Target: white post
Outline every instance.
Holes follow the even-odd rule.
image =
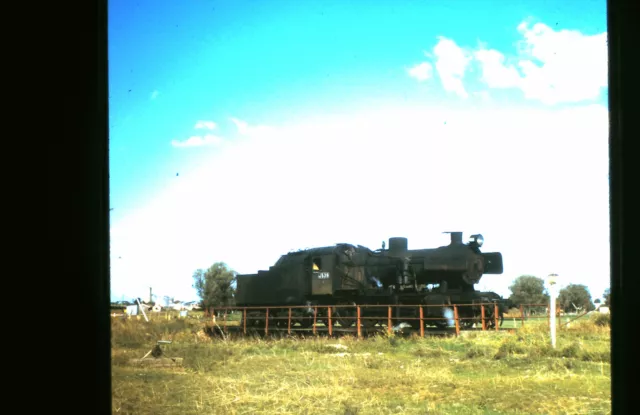
[[[556,346],[556,309],[555,290],[553,289],[553,285],[551,285],[551,289],[550,312],[550,321],[551,341],[552,347],[555,348]]]
[[[142,312],[146,321],[148,322],[149,320],[147,317],[143,307],[142,306],[139,300],[136,297],[136,300],[139,306],[139,308]]]
[[[551,343],[553,348],[557,347],[556,346],[556,300],[555,287],[557,275],[555,274],[550,274],[548,277],[549,290],[550,296],[550,307],[549,311],[550,317],[550,325]]]

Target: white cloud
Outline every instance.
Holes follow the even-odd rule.
[[[516,27],[522,37],[515,51],[500,51],[482,46],[472,51],[457,45],[453,40],[441,37],[433,50],[435,58],[435,66],[445,90],[466,98],[468,94],[462,82],[468,67],[472,60],[480,66],[480,80],[490,88],[505,89],[518,89],[522,91],[525,98],[549,105],[564,103],[575,103],[599,98],[602,88],[608,87],[608,56],[606,32],[594,35],[586,35],[576,30],[555,30],[539,22],[531,26],[526,21]]]
[[[235,124],[240,135],[251,136],[255,136],[268,134],[273,132],[275,128],[268,126],[264,125],[250,126],[247,122],[240,120],[236,118],[231,118],[231,121]]]
[[[525,39],[521,44],[520,55],[524,58],[518,62],[523,75],[523,80],[521,86],[526,98],[539,100],[547,104],[552,104],[564,102],[576,102],[598,98],[602,88],[606,88],[608,84],[608,61],[607,32],[595,35],[584,35],[577,31],[564,30],[556,31],[539,22],[530,29],[526,23],[522,23],[518,29]]]
[[[179,140],[172,140],[171,142],[172,146],[180,148],[183,147],[196,147],[210,145],[218,145],[224,142],[222,138],[212,134],[207,134],[203,136],[193,136],[186,140],[181,141]]]
[[[197,121],[194,127],[196,129],[201,129],[205,128],[210,130],[214,130],[217,126],[215,125],[217,124],[212,121],[207,121],[199,120],[201,121]]]
[[[221,259],[242,273],[267,268],[288,250],[346,241],[375,248],[391,236],[408,236],[410,248],[434,247],[447,242],[443,231],[460,230],[466,234],[483,233],[486,250],[503,252],[506,274],[483,277],[482,284],[499,293],[507,293],[508,284],[520,274],[531,273],[541,276],[558,271],[565,282],[585,283],[599,296],[609,282],[608,169],[608,113],[601,105],[561,110],[528,110],[518,109],[455,111],[439,108],[397,108],[333,118],[328,116],[315,122],[273,129],[269,140],[248,138],[224,147],[198,170],[182,173],[173,184],[137,212],[113,225],[112,240],[113,263],[112,280],[114,292],[142,296],[152,285],[156,291],[183,297],[179,292],[191,292],[191,272]]]
[[[556,31],[544,24],[538,23],[531,27],[525,22],[518,25],[518,30],[524,39],[519,42],[516,55],[507,60],[499,50],[479,48],[473,55],[480,64],[482,72],[482,81],[491,88],[518,88],[523,92],[525,98],[538,101],[548,105],[563,103],[575,103],[599,98],[602,88],[608,87],[608,68],[607,33],[592,35],[586,35],[574,30],[562,30]]]
[[[433,52],[436,58],[436,68],[443,86],[446,91],[453,92],[463,98],[467,98],[468,94],[465,89],[462,81],[466,70],[471,60],[471,55],[452,40],[440,36],[438,44],[434,48]]]
[[[519,72],[514,66],[505,64],[505,58],[503,54],[495,50],[481,49],[473,53],[475,58],[481,64],[482,72],[482,76],[481,80],[489,86],[493,88],[505,88],[520,87],[521,83],[521,78]]]
[[[157,90],[154,90],[151,95],[150,98],[152,100],[156,99],[159,95],[161,93]]]
[[[427,62],[423,62],[407,70],[408,74],[412,77],[416,78],[419,81],[426,81],[432,77],[433,68],[431,64]]]

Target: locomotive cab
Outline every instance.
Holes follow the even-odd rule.
[[[318,295],[332,295],[334,290],[333,289],[332,268],[333,262],[331,256],[327,255],[321,256],[313,256],[306,259],[308,270],[310,267],[311,290],[311,294],[315,296]]]

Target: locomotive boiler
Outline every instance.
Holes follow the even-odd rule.
[[[237,276],[236,305],[258,307],[303,306],[292,310],[294,322],[308,328],[313,324],[314,306],[366,305],[361,310],[362,324],[368,327],[387,321],[388,305],[424,305],[425,324],[440,327],[449,325],[445,319],[433,320],[428,318],[441,318],[456,304],[464,305],[485,303],[497,304],[501,320],[506,307],[502,298],[497,293],[476,291],[474,287],[485,274],[503,274],[502,254],[498,252],[484,253],[480,251],[484,241],[481,234],[472,235],[467,243],[463,242],[463,232],[450,232],[450,244],[428,249],[409,249],[407,237],[390,237],[388,246],[374,251],[364,246],[345,243],[297,251],[282,255],[276,263],[268,269],[256,273]],[[332,322],[346,328],[355,324],[356,307],[336,307],[331,310]],[[462,329],[480,321],[481,306],[460,306],[458,310]],[[395,320],[411,317],[405,322],[416,328],[418,307],[395,307]],[[247,314],[247,327],[265,325],[265,310],[252,309]],[[485,320],[490,328],[495,324],[495,306],[484,307]],[[318,307],[316,321],[328,324],[327,307]],[[289,312],[272,310],[268,317],[278,317],[278,311],[284,315]],[[287,319],[276,319],[274,324],[287,323]]]

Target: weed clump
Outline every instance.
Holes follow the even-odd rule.
[[[611,363],[611,352],[607,351],[583,350],[579,357],[582,361],[593,362],[602,362]]]
[[[478,358],[483,358],[490,357],[493,353],[493,349],[489,347],[480,345],[473,344],[466,352],[465,357],[469,359]]]
[[[583,350],[582,351],[582,347],[580,343],[576,341],[575,341],[563,348],[560,353],[561,356],[567,358],[575,358],[579,356]]]
[[[506,337],[502,342],[499,347],[497,352],[494,356],[494,359],[499,360],[515,354],[525,354],[526,350],[524,346],[520,343],[516,337]]]
[[[379,359],[365,359],[363,363],[364,367],[368,369],[379,369],[383,367],[383,363],[384,362]]]
[[[420,347],[413,351],[413,354],[418,357],[427,358],[440,358],[448,355],[448,353],[440,348],[434,347]]]
[[[358,407],[350,403],[345,403],[347,402],[343,403],[344,415],[355,415],[359,414],[360,410]]]
[[[609,314],[597,313],[593,318],[593,323],[597,326],[603,327],[607,326],[610,327],[611,325],[611,321],[610,316]]]
[[[560,372],[560,373],[572,370],[576,367],[575,361],[572,359],[562,359],[560,360],[556,359],[547,361],[546,370],[550,372]]]
[[[238,350],[230,347],[220,347],[220,345],[213,346],[211,345],[204,345],[199,347],[195,345],[190,345],[190,347],[185,347],[179,352],[184,358],[184,366],[192,369],[197,372],[204,373],[212,372],[216,371],[219,366],[226,364],[238,356]]]

